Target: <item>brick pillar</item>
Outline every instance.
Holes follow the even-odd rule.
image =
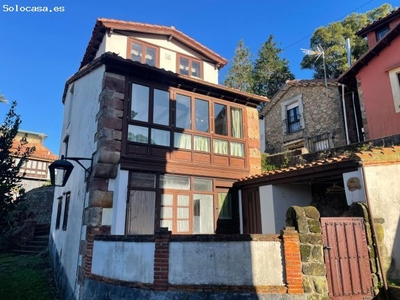
[[[288,289],[288,294],[303,294],[302,274],[301,265],[300,249],[299,236],[297,232],[293,227],[288,227],[282,231],[284,254],[284,262],[286,277],[286,281]]]
[[[168,288],[169,259],[169,246],[171,234],[171,231],[168,231],[167,228],[162,228],[156,232],[155,237],[155,243],[154,266],[154,289],[160,291],[166,291]]]

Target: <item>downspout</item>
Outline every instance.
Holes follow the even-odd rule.
[[[372,237],[374,245],[375,251],[376,251],[379,265],[379,269],[381,273],[382,278],[382,282],[384,287],[385,296],[386,300],[390,299],[388,295],[388,289],[386,277],[385,273],[384,273],[382,261],[380,249],[378,243],[376,232],[375,224],[370,202],[369,200],[369,196],[364,168],[364,167],[360,162],[360,166],[362,173],[364,183],[364,187],[367,206],[367,210],[371,221],[371,225]]]
[[[342,100],[343,110],[345,131],[346,137],[346,145],[348,145],[350,144],[348,130],[347,118],[345,102],[345,97],[344,90],[345,92],[345,87],[342,83],[341,85],[342,89]]]

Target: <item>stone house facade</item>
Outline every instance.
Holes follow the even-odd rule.
[[[260,173],[259,131],[257,105],[261,102],[269,102],[267,98],[218,85],[218,70],[226,64],[225,59],[174,28],[154,25],[98,18],[80,68],[66,83],[63,96],[64,114],[61,137],[60,155],[90,159],[81,162],[89,171],[77,166],[64,186],[58,177],[54,194],[50,240],[50,251],[53,258],[57,280],[66,299],[89,299],[98,292],[123,299],[160,297],[164,299],[223,296],[227,299],[237,299],[250,293],[261,299],[304,299],[299,265],[298,238],[295,232],[253,237],[240,235],[240,209],[238,196],[232,185],[240,178]],[[286,276],[287,273],[297,273],[294,277]]]
[[[346,145],[348,133],[345,129],[345,121],[343,116],[342,101],[340,89],[340,84],[334,81],[327,81],[327,88],[323,80],[291,80],[286,82],[283,88],[272,98],[270,103],[264,107],[262,113],[265,117],[265,137],[266,141],[265,152],[269,154],[274,154],[292,150],[301,149],[303,153],[312,152],[328,149],[335,147]]]

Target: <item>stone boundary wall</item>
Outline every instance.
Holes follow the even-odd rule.
[[[205,293],[210,295],[227,294],[227,297],[214,299],[237,299],[239,294],[241,300],[246,294],[246,299],[304,299],[301,266],[299,250],[300,246],[298,233],[292,228],[288,228],[279,235],[184,235],[171,235],[170,231],[163,229],[159,231],[153,236],[127,236],[99,235],[94,236],[94,241],[111,242],[124,242],[145,243],[154,242],[154,276],[153,283],[131,282],[96,275],[89,272],[88,267],[91,263],[86,264],[84,295],[88,295],[87,287],[96,286],[107,286],[115,292],[115,296],[121,292],[115,286],[125,289],[129,292],[126,297],[142,293],[150,291],[163,293],[167,296],[162,299],[169,299],[169,295],[189,293],[198,296]],[[232,246],[237,246],[243,242],[243,245],[251,243],[281,243],[278,250],[279,262],[282,267],[278,280],[282,284],[253,286],[248,284],[239,285],[215,284],[171,284],[171,278],[170,261],[172,253],[170,253],[171,244],[180,245],[198,244],[203,247],[212,246],[216,249],[223,247],[230,247],[229,242],[233,242]],[[183,253],[192,257],[196,253]],[[87,246],[93,253],[93,245]],[[205,278],[205,282],[211,282],[209,278]],[[214,245],[221,242],[221,247]],[[271,255],[272,259],[276,259],[275,255]],[[265,295],[275,295],[269,298]],[[259,298],[252,297],[257,295]],[[268,254],[265,259],[268,260]],[[240,263],[236,261],[232,263]]]
[[[326,277],[326,271],[323,253],[323,245],[322,230],[320,220],[320,215],[317,209],[312,206],[304,207],[294,206],[288,209],[286,217],[287,219],[287,225],[294,226],[299,233],[300,246],[301,264],[302,276],[303,280],[302,282],[304,291],[308,298],[306,299],[321,300],[328,299],[328,283]]]

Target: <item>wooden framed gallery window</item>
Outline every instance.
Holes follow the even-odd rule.
[[[128,42],[127,57],[134,61],[135,61],[152,66],[159,67],[159,47],[147,43],[133,38],[129,38]]]
[[[209,154],[236,157],[242,159],[246,157],[245,136],[246,121],[245,111],[241,106],[222,101],[211,97],[164,86],[154,86],[138,81],[130,81],[131,87],[127,110],[127,118],[128,122],[127,137],[127,142],[153,147],[153,146],[186,151],[201,152]]]
[[[183,55],[178,53],[177,56],[177,73],[191,77],[203,79],[203,63],[202,61],[192,57]]]

